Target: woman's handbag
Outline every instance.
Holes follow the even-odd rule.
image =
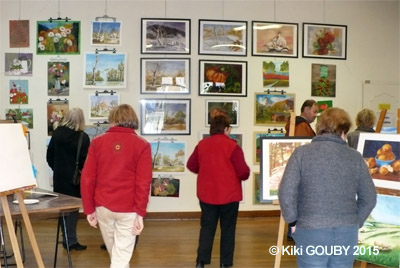
[[[81,132],[79,138],[77,150],[76,160],[75,164],[75,168],[73,176],[72,183],[73,185],[77,186],[80,184],[81,174],[81,170],[79,170],[79,157],[81,149],[83,136],[83,132]]]

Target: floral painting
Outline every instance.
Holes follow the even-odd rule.
[[[6,109],[6,120],[16,120],[19,122],[20,122],[26,126],[27,128],[32,129],[33,127],[33,109],[29,108],[25,108],[27,109]]]
[[[94,94],[89,96],[89,105],[90,109],[89,118],[91,120],[108,120],[108,118],[110,111],[113,107],[117,106],[121,103],[120,102],[119,94]]]
[[[53,22],[45,21],[37,21],[37,38],[36,42],[37,46],[37,55],[46,54],[80,54],[80,21],[51,21]]]
[[[123,53],[101,54],[97,53],[86,53],[85,60],[84,88],[126,88],[126,71],[127,55]]]
[[[14,48],[29,47],[29,20],[10,20],[9,23],[9,32],[10,48]]]
[[[93,21],[91,25],[91,45],[113,45],[111,46],[121,45],[122,22],[100,21]]]
[[[179,197],[180,180],[175,178],[173,178],[170,176],[157,176],[159,177],[154,177],[152,180],[151,192],[151,196],[158,197]]]
[[[289,87],[289,63],[288,61],[278,62],[270,61],[268,62],[263,62],[263,86],[264,88],[275,87]]]
[[[69,96],[70,75],[69,62],[62,62],[50,61],[47,66],[48,68],[48,96]]]
[[[170,141],[150,141],[151,148],[153,171],[153,173],[181,173],[185,171],[186,155],[186,143],[177,141],[172,142]]]
[[[255,93],[255,125],[285,125],[287,121],[290,116],[290,113],[294,111],[295,95],[293,94],[277,94],[259,93]]]
[[[52,136],[55,130],[59,125],[64,117],[65,113],[69,112],[69,106],[68,101],[49,101],[47,105],[47,123],[48,131],[47,129],[48,136]]]
[[[311,95],[321,97],[336,97],[336,65],[320,64],[312,64],[312,74],[311,81],[312,85]]]
[[[5,75],[10,76],[32,76],[33,64],[33,54],[31,53],[5,53]]]
[[[321,113],[327,109],[333,107],[333,101],[331,100],[323,100],[321,101],[317,101],[318,109],[317,113]]]
[[[28,104],[28,92],[29,88],[28,87],[28,80],[10,80],[9,88],[10,100],[10,104]]]

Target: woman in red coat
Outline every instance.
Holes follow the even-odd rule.
[[[211,136],[200,141],[187,162],[187,168],[198,175],[197,182],[197,195],[200,201],[201,213],[201,227],[196,267],[204,267],[205,264],[210,264],[213,242],[218,220],[220,220],[221,232],[220,259],[220,267],[229,267],[233,265],[233,260],[235,240],[235,233],[239,202],[242,200],[242,181],[248,179],[250,171],[245,161],[242,149],[237,145],[236,141],[229,137],[231,128],[228,119],[222,115],[217,115],[211,121],[210,134]]]

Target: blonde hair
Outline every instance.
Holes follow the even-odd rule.
[[[65,126],[76,131],[83,131],[85,128],[85,120],[84,115],[82,109],[78,108],[71,108],[63,118],[62,123],[61,121],[61,126]]]
[[[376,117],[374,111],[373,111],[369,109],[362,109],[357,115],[355,121],[357,127],[372,127],[375,125]]]
[[[327,134],[334,134],[340,136],[343,134],[341,133],[347,134],[351,126],[351,121],[349,116],[347,112],[342,109],[334,107],[335,108],[329,108],[324,111],[321,115],[319,119],[316,127],[318,135]]]
[[[138,129],[138,124],[139,124],[137,116],[134,110],[130,105],[126,104],[122,104],[115,107],[110,111],[109,118],[109,122],[114,125],[129,128],[136,129],[134,130]]]

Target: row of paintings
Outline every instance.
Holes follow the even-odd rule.
[[[141,18],[141,54],[191,54],[191,19],[173,19]],[[248,21],[212,20],[199,19],[198,53],[208,55],[247,56],[248,45],[247,38]],[[263,21],[251,21],[252,31],[252,55],[257,56],[284,57],[298,58],[298,24],[294,23]],[[303,57],[316,58],[339,59],[345,60],[347,56],[347,25],[336,25],[309,23],[303,23]],[[81,21],[37,21],[37,31],[36,42],[37,54],[79,54],[81,39]],[[122,42],[122,22],[118,21],[112,22],[106,22],[92,21],[91,25],[90,44],[96,46],[119,46]],[[29,47],[29,38],[22,38],[29,35],[29,20],[10,21],[10,47]],[[23,36],[16,39],[15,36]]]

